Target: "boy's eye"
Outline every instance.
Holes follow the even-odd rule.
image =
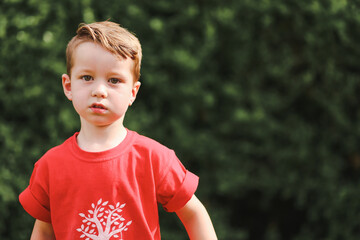
[[[85,75],[81,77],[83,80],[88,81],[92,80],[92,77],[88,75]]]
[[[113,78],[109,79],[109,82],[112,84],[116,84],[120,83],[120,80],[116,78]]]

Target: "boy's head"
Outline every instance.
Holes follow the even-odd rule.
[[[76,34],[68,44],[66,51],[67,65],[67,74],[71,77],[71,71],[74,64],[73,61],[73,57],[76,47],[80,44],[84,42],[94,42],[100,45],[118,57],[124,59],[130,57],[134,62],[133,73],[134,77],[134,81],[138,81],[140,77],[140,69],[141,65],[142,51],[141,46],[139,41],[134,35],[124,28],[117,24],[109,21],[102,22],[97,22],[89,24],[81,24],[78,29]]]

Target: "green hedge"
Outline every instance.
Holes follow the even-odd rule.
[[[120,23],[138,36],[143,46],[142,86],[137,101],[127,114],[126,126],[155,139],[174,149],[187,167],[201,177],[197,194],[209,211],[220,239],[259,240],[359,239],[360,192],[358,188],[360,180],[360,110],[360,78],[360,31],[360,4],[355,1],[338,0],[290,1],[286,0],[172,1],[163,0],[147,1],[84,0],[80,1],[4,0],[0,2],[0,198],[0,239],[29,239],[34,220],[26,214],[18,203],[17,196],[26,187],[35,161],[49,148],[63,141],[79,128],[78,118],[71,105],[62,94],[61,75],[65,70],[65,47],[80,23],[110,19]],[[163,239],[187,239],[184,230],[174,214],[167,214],[160,210]]]

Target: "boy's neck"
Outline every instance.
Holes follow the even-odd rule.
[[[77,137],[77,141],[78,145],[82,150],[90,152],[96,152],[105,151],[115,147],[121,143],[125,138],[127,134],[127,131],[123,124],[112,124],[108,126],[99,127],[87,123],[82,121],[81,124],[81,129]]]

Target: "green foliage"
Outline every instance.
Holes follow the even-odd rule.
[[[61,87],[61,74],[65,72],[65,48],[80,23],[110,19],[136,33],[142,43],[144,57],[141,78],[142,86],[135,105],[129,110],[126,120],[127,127],[153,138],[174,149],[187,167],[202,178],[197,194],[209,211],[220,239],[259,240],[360,239],[360,229],[358,225],[360,169],[359,137],[360,133],[359,91],[360,33],[359,4],[355,1],[338,0],[292,1],[281,0],[205,1],[145,1],[83,0],[79,1],[15,0],[1,0],[0,5],[0,106],[2,110],[0,121],[0,239],[29,239],[33,221],[17,203],[17,195],[26,187],[35,161],[49,148],[63,141],[79,128],[78,118],[71,105],[63,95]],[[174,215],[161,213],[163,239],[186,239],[184,230]]]

